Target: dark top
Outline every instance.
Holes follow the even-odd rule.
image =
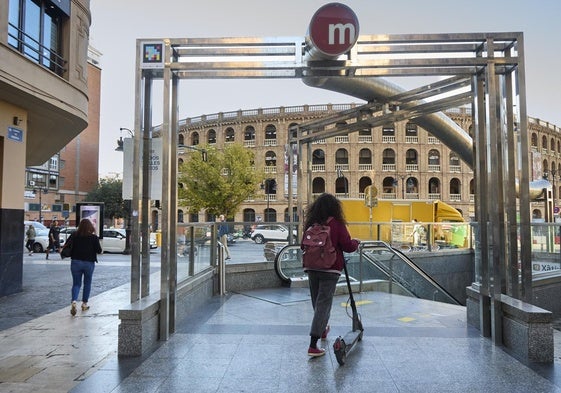
[[[60,238],[60,227],[56,226],[51,226],[49,230],[49,240],[52,242],[59,242]]]
[[[74,233],[68,238],[67,242],[72,241],[71,260],[80,260],[84,261],[97,262],[97,254],[103,253],[98,236],[94,235],[94,234],[86,236],[78,236]]]

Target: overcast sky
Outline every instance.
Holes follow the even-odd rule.
[[[122,171],[122,154],[114,151],[121,127],[134,128],[134,75],[136,38],[254,37],[304,36],[311,18],[317,9],[330,1],[304,0],[234,0],[230,1],[216,0],[195,1],[191,0],[91,0],[92,24],[90,30],[90,43],[101,52],[102,76],[100,126],[100,176]],[[465,1],[443,0],[394,0],[385,2],[369,0],[339,1],[349,6],[358,16],[361,34],[462,33],[485,32],[523,32],[525,43],[527,104],[528,115],[561,126],[561,53],[559,49],[561,4],[560,0],[475,0]],[[182,82],[180,118],[199,116],[203,114],[245,109],[310,104],[360,102],[355,98],[306,86],[300,80],[207,80]]]

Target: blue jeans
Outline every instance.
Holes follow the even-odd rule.
[[[88,302],[90,294],[91,288],[92,279],[95,266],[95,262],[86,261],[78,260],[71,260],[71,272],[73,280],[72,290],[71,291],[72,301],[77,301],[79,294],[82,282],[82,278],[83,276],[84,286],[83,291],[82,302]]]
[[[320,271],[315,271],[311,270],[307,272],[308,274],[308,279],[312,304],[314,310],[314,314],[310,330],[310,336],[320,338],[328,323],[332,306],[333,297],[335,292],[336,286],[340,276],[339,274]]]

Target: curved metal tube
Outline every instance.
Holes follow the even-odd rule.
[[[407,91],[407,90],[382,78],[370,79],[361,78],[325,77],[303,77],[302,80],[308,86],[326,89],[359,98],[369,102],[376,100],[383,101],[390,97]],[[462,160],[473,169],[473,142],[471,136],[443,113],[433,113],[416,119],[416,123],[427,130],[453,151],[457,153]]]

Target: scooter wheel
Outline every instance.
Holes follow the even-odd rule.
[[[335,341],[333,345],[334,351],[337,361],[340,365],[344,365],[346,360],[346,345],[343,339],[339,336]]]

